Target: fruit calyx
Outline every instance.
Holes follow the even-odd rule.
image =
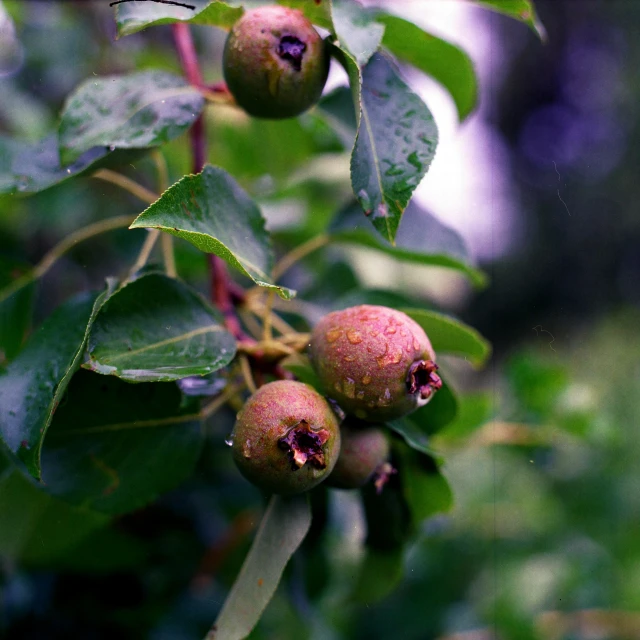
[[[419,395],[420,399],[425,402],[430,399],[433,394],[442,387],[442,380],[436,373],[438,367],[432,360],[418,360],[410,366],[407,376],[407,388],[409,393]]]
[[[390,480],[391,476],[397,474],[397,470],[388,462],[384,462],[377,468],[374,474],[374,485],[376,490],[376,494],[380,495],[384,487],[388,482]]]
[[[290,35],[286,35],[281,38],[277,49],[277,53],[280,58],[289,62],[295,71],[301,71],[303,55],[307,48],[307,45],[297,37]]]
[[[326,443],[330,436],[329,432],[325,429],[313,430],[308,422],[302,420],[295,426],[288,431],[287,434],[278,440],[278,445],[280,449],[287,452],[291,463],[291,470],[296,471],[303,467],[307,462],[316,469],[325,469],[326,465],[324,453],[322,446]]]

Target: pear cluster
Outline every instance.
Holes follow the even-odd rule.
[[[238,468],[247,479],[266,491],[287,495],[306,491],[326,480],[329,486],[346,489],[358,488],[373,480],[380,491],[394,468],[389,464],[390,448],[383,423],[401,417],[428,403],[442,384],[438,375],[433,348],[423,329],[403,312],[381,306],[362,305],[327,314],[316,326],[311,335],[309,350],[311,362],[322,384],[325,396],[307,384],[289,380],[270,382],[258,389],[247,401],[237,418],[233,434],[233,455]]]

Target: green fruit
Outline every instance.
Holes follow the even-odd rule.
[[[341,436],[341,445],[340,454],[331,475],[327,479],[327,484],[336,488],[355,489],[364,486],[387,461],[390,452],[389,443],[381,426],[361,423],[352,418],[347,420],[340,426]]]
[[[293,117],[307,110],[318,101],[325,85],[329,69],[329,56],[326,44],[301,11],[279,6],[264,6],[247,11],[233,26],[226,41],[223,58],[224,78],[231,93],[240,107],[253,116],[273,119]]]
[[[339,454],[340,446],[340,434],[338,421],[328,402],[310,386],[299,382],[284,380],[269,383],[261,387],[249,398],[239,414],[233,432],[232,450],[234,459],[241,473],[252,483],[268,492],[282,494],[293,494],[306,491],[317,485],[331,473]]]
[[[436,373],[435,354],[427,336],[421,327],[404,313],[383,306],[361,305],[328,314],[317,324],[312,333],[310,344],[311,361],[328,395],[336,401],[344,411],[368,422],[385,421],[403,416],[426,404],[443,384]]]

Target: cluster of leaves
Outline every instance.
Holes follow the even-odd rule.
[[[66,99],[56,132],[35,143],[0,136],[0,193],[13,198],[42,191],[73,178],[92,176],[120,185],[151,205],[135,218],[104,220],[69,235],[31,270],[7,261],[0,268],[0,441],[7,460],[0,487],[10,497],[14,484],[40,514],[51,508],[72,522],[79,538],[116,516],[145,505],[192,475],[205,441],[204,423],[225,403],[238,404],[252,381],[245,365],[265,379],[287,370],[299,379],[316,384],[302,351],[305,334],[319,308],[286,303],[297,294],[283,272],[313,248],[350,245],[365,248],[405,262],[453,269],[481,287],[485,276],[470,263],[463,244],[453,231],[416,207],[413,228],[400,224],[412,194],[429,167],[437,146],[437,129],[429,109],[403,80],[391,56],[435,77],[451,94],[462,120],[474,109],[477,91],[473,68],[465,52],[400,18],[347,0],[280,2],[302,9],[314,23],[330,31],[332,54],[345,68],[351,85],[324,96],[315,110],[292,125],[310,131],[311,156],[328,152],[350,152],[351,194],[343,198],[333,216],[309,215],[301,226],[278,234],[269,232],[258,199],[224,168],[207,165],[167,186],[162,152],[154,151],[159,176],[157,194],[114,170],[178,139],[201,119],[209,102],[213,113],[228,108],[212,88],[159,69],[88,79]],[[388,425],[395,434],[393,461],[399,472],[380,495],[365,489],[362,496],[369,531],[358,591],[368,602],[387,594],[401,576],[403,548],[425,518],[451,507],[451,493],[428,438],[456,418],[459,402],[447,384],[427,407]],[[312,515],[305,499],[272,500],[244,569],[218,619],[216,638],[241,638],[250,631],[276,587],[286,562],[305,536]],[[123,226],[148,230],[139,257],[124,276],[108,278],[102,291],[85,291],[65,301],[29,336],[34,299],[40,277],[79,240]],[[341,308],[357,302],[381,303],[403,309],[425,329],[439,355],[451,354],[481,365],[490,353],[485,339],[460,321],[398,294],[356,290],[332,299],[328,286],[323,308]],[[118,4],[115,9],[119,37],[155,25],[188,23],[228,29],[250,3],[193,0],[196,9],[148,2]],[[211,302],[177,276],[171,235],[213,257],[216,294]],[[537,26],[529,1],[508,3],[479,2]],[[146,263],[160,231],[163,235],[164,269]],[[290,163],[274,195],[283,198],[295,192]],[[273,242],[299,247],[275,263]],[[221,260],[245,280],[227,283]],[[261,127],[250,136],[251,149],[261,144]],[[285,545],[281,531],[290,531]]]

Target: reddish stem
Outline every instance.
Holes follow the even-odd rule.
[[[246,337],[236,316],[232,296],[240,297],[237,291],[231,292],[229,279],[224,261],[217,256],[209,254],[212,279],[211,299],[224,315],[227,328],[240,340]],[[174,41],[183,70],[188,81],[192,85],[198,87],[204,86],[196,52],[189,26],[183,23],[176,23],[172,25]],[[199,173],[203,170],[206,160],[207,153],[206,146],[206,132],[204,115],[200,115],[190,130],[190,134],[193,158],[193,173]]]

